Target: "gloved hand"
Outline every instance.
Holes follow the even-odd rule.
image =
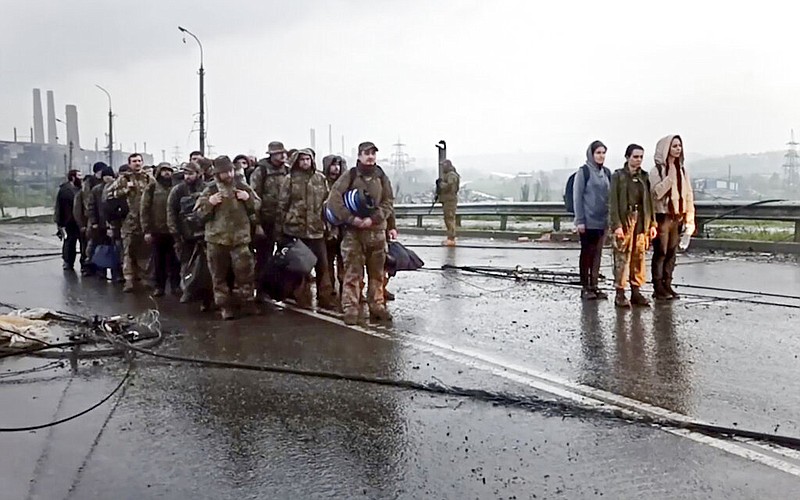
[[[441,191],[441,185],[444,179],[438,178],[436,180],[436,193],[440,193]]]
[[[57,229],[57,231],[55,234],[59,239],[59,240],[63,241],[65,237],[65,233],[64,228],[59,226]]]

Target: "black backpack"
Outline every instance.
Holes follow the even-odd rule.
[[[179,201],[179,215],[181,223],[180,227],[182,235],[186,240],[191,240],[196,239],[203,235],[205,228],[205,222],[199,214],[195,212],[194,208],[201,193],[196,192],[191,194],[181,197]]]
[[[575,179],[577,171],[569,177],[567,181],[563,198],[567,213],[574,214],[574,198],[573,196]],[[584,188],[587,184],[590,176],[589,166],[584,164],[578,169],[583,172]],[[603,170],[610,183],[611,179],[611,172],[607,167],[603,166]]]
[[[119,222],[125,220],[129,212],[129,206],[126,198],[108,198],[104,204],[104,210],[105,220],[108,222]]]

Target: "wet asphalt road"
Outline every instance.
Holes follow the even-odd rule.
[[[574,418],[556,410],[535,412],[467,399],[352,382],[199,367],[138,357],[124,394],[83,417],[57,427],[33,432],[0,434],[1,498],[792,498],[800,486],[800,477],[663,430],[589,415]],[[800,436],[796,417],[799,406],[797,309],[687,297],[679,303],[634,313],[617,313],[610,302],[583,306],[575,289],[431,270],[400,275],[389,284],[399,297],[391,306],[397,320],[391,329],[370,329],[373,335],[271,306],[264,316],[223,323],[167,297],[158,301],[169,336],[159,350],[183,355],[455,385],[552,398],[520,380],[463,360],[471,352],[507,365],[524,367],[722,425]],[[49,359],[0,359],[0,427],[40,423],[81,411],[107,394],[125,373],[126,363],[114,358],[82,362],[74,375],[66,366],[47,366]],[[32,262],[0,258],[0,301],[101,314],[135,313],[154,306],[148,297],[125,295],[109,284],[62,273],[59,260]],[[798,294],[800,270],[796,263],[754,258],[682,255],[677,279],[683,283]],[[431,269],[445,264],[569,268],[577,261],[575,251],[418,248]],[[0,256],[53,252],[47,227],[0,226]],[[7,232],[40,233],[42,241],[11,235]],[[14,375],[12,371],[42,366],[42,372]],[[740,297],[744,295],[691,290],[695,293]],[[408,243],[432,243],[409,237]]]

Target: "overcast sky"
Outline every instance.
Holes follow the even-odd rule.
[[[580,159],[588,143],[597,138],[606,141],[615,160],[629,142],[641,142],[650,153],[658,137],[677,132],[684,136],[686,151],[710,155],[783,149],[791,128],[800,129],[799,3],[760,1],[716,9],[708,2],[675,0],[670,2],[593,2],[357,0],[304,1],[120,0],[40,0],[25,2],[3,1],[0,27],[0,139],[11,140],[13,126],[26,131],[32,126],[32,88],[54,89],[58,116],[64,117],[64,104],[78,105],[82,147],[93,148],[95,136],[105,141],[107,98],[93,86],[97,83],[111,91],[115,115],[115,138],[127,149],[145,143],[158,160],[164,148],[169,160],[176,144],[185,155],[197,144],[197,133],[190,134],[198,104],[197,75],[199,51],[193,39],[183,43],[178,24],[191,30],[204,42],[208,109],[208,139],[217,153],[264,152],[269,140],[283,140],[288,147],[309,146],[309,128],[316,127],[318,153],[328,153],[328,124],[333,124],[334,150],[339,152],[344,134],[348,151],[361,140],[373,140],[387,156],[399,136],[408,146],[408,153],[421,159],[435,156],[434,144],[444,137],[452,157],[498,151],[552,153]]]

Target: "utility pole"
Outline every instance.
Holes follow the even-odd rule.
[[[342,149],[341,147],[342,156],[345,156],[345,139],[344,135],[342,135],[341,139]]]
[[[108,165],[113,168],[113,115],[111,101],[111,95],[107,90],[100,86],[96,84],[95,86],[106,94],[108,98],[109,107],[108,114]]]
[[[190,35],[196,41],[200,49],[199,87],[199,98],[200,102],[199,113],[199,150],[205,157],[205,142],[206,138],[205,123],[204,84],[204,74],[205,76],[204,66],[203,47],[198,37],[188,30],[180,26],[177,26],[180,32]],[[182,42],[186,43],[185,36]]]

